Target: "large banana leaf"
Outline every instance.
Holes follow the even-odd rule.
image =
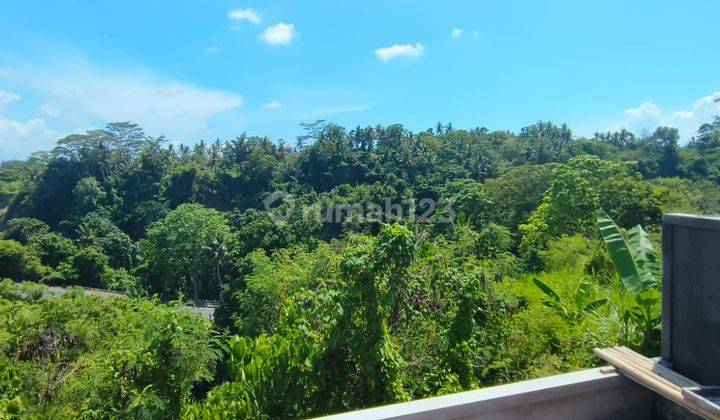
[[[599,299],[586,303],[588,296],[590,284],[584,281],[581,282],[579,287],[575,292],[575,308],[567,306],[559,294],[549,285],[536,277],[533,277],[533,282],[545,295],[543,302],[546,306],[555,310],[568,321],[576,322],[581,320],[585,316],[606,304],[608,300],[604,298]]]
[[[637,264],[650,271],[656,281],[661,278],[661,266],[656,253],[650,240],[648,235],[640,225],[636,225],[627,232],[626,237],[630,251]]]
[[[646,234],[639,225],[630,231],[627,238],[609,215],[600,209],[597,218],[597,224],[609,252],[610,258],[626,289],[634,295],[638,295],[651,288],[656,288],[660,285],[657,276],[659,272],[659,266],[656,255]]]
[[[581,310],[581,314],[584,315],[592,311],[594,311],[606,304],[609,300],[605,298],[601,298],[594,301],[584,306]]]
[[[543,293],[554,301],[560,303],[562,300],[558,293],[550,286],[538,278],[533,276],[533,282]]]

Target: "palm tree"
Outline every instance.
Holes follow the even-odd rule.
[[[80,243],[86,246],[97,247],[99,240],[97,233],[94,228],[87,224],[83,223],[78,227],[77,231],[79,238]]]
[[[214,279],[221,293],[222,290],[222,266],[224,265],[228,250],[228,237],[225,235],[219,235],[214,237],[206,248],[209,252],[214,263]]]

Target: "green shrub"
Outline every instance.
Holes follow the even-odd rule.
[[[49,226],[42,221],[30,218],[23,217],[21,218],[14,218],[9,221],[3,235],[5,239],[18,241],[23,244],[27,244],[31,239],[37,236],[49,233],[50,229]]]
[[[137,277],[132,275],[124,269],[117,269],[107,268],[101,277],[103,288],[114,291],[122,292],[134,297],[142,296],[145,294]]]
[[[210,391],[205,400],[191,405],[187,406],[183,414],[183,418],[190,420],[242,419],[243,418],[267,418],[268,416],[262,413],[257,404],[257,398],[245,383],[229,382],[220,385]]]
[[[70,291],[60,298],[26,299],[29,288],[10,284],[6,281],[0,284],[0,390],[3,395],[0,413],[24,410],[23,416],[34,418],[112,418],[121,417],[144,418],[178,418],[183,406],[191,401],[193,388],[211,380],[217,353],[213,348],[209,322],[176,305],[163,305],[155,301],[137,299],[103,298]]]
[[[102,279],[107,267],[107,257],[95,248],[87,247],[81,249],[71,257],[68,261],[64,262],[59,266],[58,270],[64,278],[66,283],[91,287],[103,287],[103,283]]]
[[[18,242],[11,240],[0,240],[0,277],[6,277],[17,281],[24,280],[37,280],[48,274],[50,270],[41,264],[37,256],[29,249],[25,247]]]
[[[69,258],[77,252],[77,248],[72,241],[56,233],[49,233],[33,237],[30,243],[30,247],[38,256],[42,264],[55,268],[62,262]]]

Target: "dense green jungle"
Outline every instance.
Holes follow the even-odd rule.
[[[291,143],[243,134],[229,141],[199,142],[190,146],[148,136],[138,125],[123,121],[60,139],[53,150],[0,164],[0,418],[184,418],[193,419],[306,417],[456,392],[597,366],[592,348],[622,344],[651,357],[660,354],[660,229],[664,212],[720,214],[720,117],[703,125],[688,144],[680,144],[677,129],[664,126],[640,136],[624,131],[596,133],[593,138],[576,137],[568,126],[539,121],[516,132],[455,128],[443,122],[418,133],[397,125],[348,129],[322,120],[304,125],[304,134]],[[195,315],[187,307],[209,303],[215,307],[212,320]],[[86,293],[89,287],[121,292],[125,297],[107,297]],[[50,286],[67,290],[61,297],[50,294]]]

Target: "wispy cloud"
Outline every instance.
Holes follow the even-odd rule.
[[[204,53],[211,54],[217,53],[219,51],[219,47],[217,46],[209,46],[211,47],[204,48],[203,51]]]
[[[243,9],[233,9],[228,12],[228,18],[237,22],[241,22],[245,21],[249,22],[253,24],[259,24],[261,21],[261,15],[252,8],[245,8]]]
[[[689,141],[694,136],[701,125],[712,120],[716,115],[720,115],[720,102],[715,102],[720,96],[720,92],[716,92],[710,95],[700,98],[693,102],[690,108],[673,111],[665,111],[651,101],[646,101],[637,107],[624,110],[624,119],[607,128],[611,130],[626,129],[637,133],[648,130],[653,130],[660,126],[666,126],[677,127],[683,142]]]
[[[0,117],[0,160],[4,159],[19,158],[27,156],[28,152],[51,148],[55,141],[60,137],[60,133],[47,127],[45,120],[41,118],[32,118],[23,123],[15,120]]]
[[[272,101],[265,103],[264,102],[261,106],[261,108],[266,109],[273,109],[282,107],[282,103],[276,100],[272,100]]]
[[[60,109],[49,104],[42,104],[38,109],[40,112],[50,117],[58,117],[62,114],[61,113]]]
[[[13,102],[18,101],[21,99],[21,95],[16,93],[13,93],[2,90],[0,90],[0,104],[7,104]]]
[[[453,28],[451,32],[451,37],[454,38],[458,38],[462,36],[464,31],[462,29],[458,28]]]
[[[424,54],[424,45],[417,42],[414,45],[410,44],[397,44],[387,47],[377,49],[375,52],[376,57],[381,61],[386,62],[399,57],[418,58]]]
[[[20,64],[14,69],[4,69],[0,74],[0,78],[21,86],[30,91],[43,102],[63,109],[62,120],[65,125],[80,126],[101,126],[106,122],[131,120],[138,123],[154,135],[165,134],[177,139],[187,139],[203,133],[209,118],[241,106],[243,102],[242,97],[234,92],[206,88],[182,81],[169,79],[143,68],[101,68],[94,65],[81,56],[67,56],[55,62]],[[49,116],[53,111],[49,108],[45,108],[44,113]]]
[[[260,36],[261,40],[271,45],[289,45],[298,34],[295,30],[294,25],[281,22],[275,25],[267,27]]]

